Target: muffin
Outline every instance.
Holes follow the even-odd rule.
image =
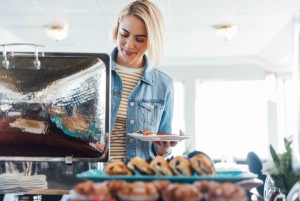
[[[208,200],[211,201],[247,201],[247,198],[245,190],[243,188],[232,183],[226,183],[228,182],[221,184],[209,190],[208,196]]]
[[[202,181],[196,181],[192,184],[203,194],[203,198],[207,199],[206,198],[208,197],[208,193],[210,190],[211,189],[219,185],[220,184],[214,181],[200,180]]]
[[[81,183],[80,183],[76,185],[75,185],[74,189],[75,193],[82,195],[88,195],[86,196],[93,195],[95,193],[94,182],[90,181],[86,181]]]
[[[167,186],[171,184],[172,183],[168,180],[156,180],[152,181],[152,182],[158,191],[158,192],[162,192]]]
[[[117,198],[117,194],[119,190],[123,188],[123,187],[127,185],[127,182],[123,180],[109,180],[111,181],[107,181],[105,182],[107,186],[110,191],[111,194],[113,198]]]
[[[105,174],[108,175],[133,175],[132,171],[129,169],[123,161],[114,161],[116,162],[112,162],[108,163],[104,169]]]
[[[158,199],[159,195],[157,190],[153,184],[152,183],[140,182],[133,182],[135,183],[130,183],[122,188],[120,190],[118,193],[118,200],[123,201],[155,201]]]
[[[151,164],[149,164],[151,168],[157,175],[162,176],[170,176],[174,175],[174,174],[168,162],[161,156],[157,156],[149,163]]]
[[[176,156],[176,157],[172,159],[169,163],[170,166],[175,174],[179,176],[191,176],[193,173],[190,165],[190,161],[186,158],[181,156]]]
[[[72,200],[74,201],[90,200],[98,199],[102,200],[106,200],[111,198],[111,194],[106,184],[104,183],[95,183],[90,181],[86,181],[78,184],[74,187],[74,191],[71,191]]]
[[[181,184],[173,183],[175,184],[171,184],[166,188],[164,189],[162,193],[162,197],[164,201],[200,201],[198,200],[202,199],[202,195],[196,187],[190,184]]]
[[[127,167],[131,170],[136,174],[141,175],[154,175],[154,174],[153,170],[152,170],[147,162],[143,159],[139,157],[134,157],[128,162]]]
[[[192,169],[200,175],[206,175],[213,176],[215,173],[215,169],[213,164],[210,158],[204,154],[198,154],[194,156],[190,159],[190,161]]]

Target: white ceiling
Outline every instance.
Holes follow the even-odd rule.
[[[281,72],[289,72],[291,68],[292,30],[292,18],[295,11],[300,10],[300,0],[177,0],[153,0],[161,9],[165,17],[168,45],[166,55],[162,65],[209,65],[255,63],[268,71]],[[72,52],[110,52],[115,45],[110,41],[109,36],[119,12],[130,0],[5,0],[0,0],[0,43],[9,43],[22,42],[48,45],[43,50],[47,52],[55,51]],[[68,38],[58,42],[54,41],[47,37],[44,26],[58,23],[68,23],[70,27]],[[239,27],[238,36],[227,42],[215,35],[213,26],[223,23],[236,23]],[[25,50],[19,47],[11,49],[13,50]]]

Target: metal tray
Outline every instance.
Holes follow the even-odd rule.
[[[5,44],[2,55],[3,61],[0,70],[0,161],[63,161],[69,164],[73,162],[104,162],[108,160],[110,117],[110,59],[108,54],[88,53],[38,53],[37,45],[29,44],[36,47],[36,52],[6,52],[6,46],[23,44]]]

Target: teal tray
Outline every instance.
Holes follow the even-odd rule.
[[[246,172],[235,171],[233,172],[218,172],[213,176],[204,176],[196,175],[196,174],[192,176],[157,176],[159,175],[149,176],[135,175],[131,176],[121,175],[111,176],[113,175],[105,175],[104,171],[96,170],[90,170],[76,175],[78,178],[92,180],[96,181],[115,180],[124,180],[129,182],[138,181],[142,181],[163,180],[168,180],[172,182],[183,183],[193,183],[194,181],[203,180],[210,180],[220,182],[229,182],[233,183],[237,182],[254,178],[257,178],[257,175],[252,173]]]

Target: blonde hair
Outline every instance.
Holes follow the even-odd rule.
[[[148,55],[148,70],[149,70],[158,65],[161,61],[163,57],[165,49],[164,28],[164,21],[163,16],[159,8],[153,3],[147,0],[136,0],[128,5],[120,12],[118,20],[116,25],[112,33],[112,38],[115,43],[117,41],[118,31],[120,23],[123,17],[130,15],[136,16],[144,22],[146,26],[148,43],[147,49]]]

